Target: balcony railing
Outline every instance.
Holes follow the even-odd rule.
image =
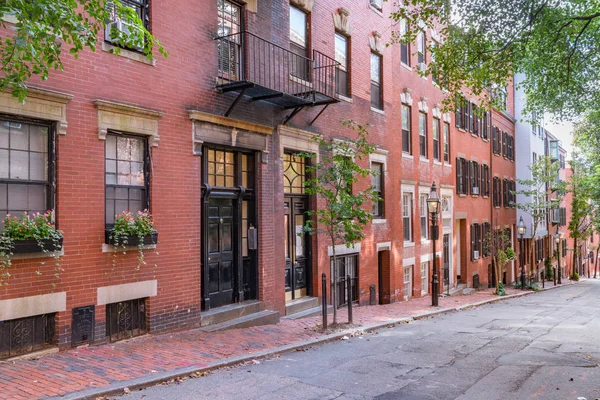
[[[313,59],[300,54],[304,50],[299,48],[288,49],[265,40],[249,32],[245,31],[216,38],[218,54],[218,71],[216,88],[221,92],[236,92],[240,94],[226,114],[230,112],[241,96],[248,96],[254,101],[262,100],[281,106],[286,109],[300,109],[306,106],[326,105],[337,102],[335,86],[335,70],[339,64],[333,59],[317,51],[313,51]]]

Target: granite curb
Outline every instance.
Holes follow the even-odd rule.
[[[93,400],[99,397],[123,394],[125,388],[132,390],[138,390],[174,379],[186,377],[195,374],[212,371],[218,369],[232,366],[255,360],[279,355],[304,348],[328,343],[356,333],[365,333],[377,330],[441,315],[475,308],[485,305],[522,297],[558,288],[569,286],[575,283],[569,283],[541,289],[537,291],[528,291],[490,299],[454,307],[439,309],[366,326],[347,329],[316,338],[253,353],[232,357],[214,362],[201,366],[192,366],[176,369],[129,380],[117,382],[100,388],[87,389],[67,394],[63,396],[56,396],[47,399],[86,400]]]

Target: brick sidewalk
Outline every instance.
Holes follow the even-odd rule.
[[[19,360],[0,362],[0,399],[30,399],[63,395],[79,391],[100,388],[123,381],[146,377],[187,367],[201,368],[227,358],[246,355],[325,336],[318,328],[320,316],[299,320],[282,320],[279,324],[219,332],[207,333],[197,329],[170,334],[150,335],[116,343],[88,347],[44,356],[34,360]],[[429,297],[382,306],[367,306],[354,308],[354,325],[365,326],[378,324],[432,311]],[[450,309],[464,305],[472,304],[497,297],[491,294],[492,290],[486,290],[467,296],[440,298],[440,309]],[[338,311],[338,322],[347,322],[346,308]],[[507,294],[520,293],[513,289],[507,289]]]

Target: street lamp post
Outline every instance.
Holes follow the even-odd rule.
[[[525,283],[524,258],[523,241],[523,237],[526,232],[526,227],[523,220],[522,215],[519,220],[518,226],[517,230],[520,237],[519,246],[520,253],[521,275],[521,289],[525,291]]]
[[[554,237],[555,237],[555,241],[557,245],[558,265],[558,284],[561,284],[561,277],[562,273],[561,268],[561,250],[560,246],[561,240],[561,235],[558,231]]]
[[[432,291],[432,306],[438,306],[439,281],[438,276],[436,252],[436,240],[438,239],[439,233],[437,224],[437,220],[440,204],[440,200],[437,192],[437,188],[435,182],[433,182],[427,202],[428,211],[431,216],[431,239],[433,243],[433,268]]]

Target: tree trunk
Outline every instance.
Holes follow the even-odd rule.
[[[575,275],[573,274],[577,271],[578,253],[578,248],[577,250],[578,240],[576,236],[574,239],[573,253],[572,264],[572,271],[571,275]]]
[[[335,241],[332,241],[333,265],[332,282],[333,280],[332,291],[333,315],[333,325],[337,324],[337,294],[338,276],[337,269],[338,271],[337,264],[337,258],[335,246]]]
[[[493,268],[494,268],[496,272],[495,276],[496,292],[497,293],[499,294],[499,287],[500,279],[501,267],[499,262],[498,261],[498,257],[494,257]]]
[[[600,245],[599,247],[596,251],[596,256],[594,262],[594,278],[595,280],[597,276],[598,260],[598,253],[600,249]]]

